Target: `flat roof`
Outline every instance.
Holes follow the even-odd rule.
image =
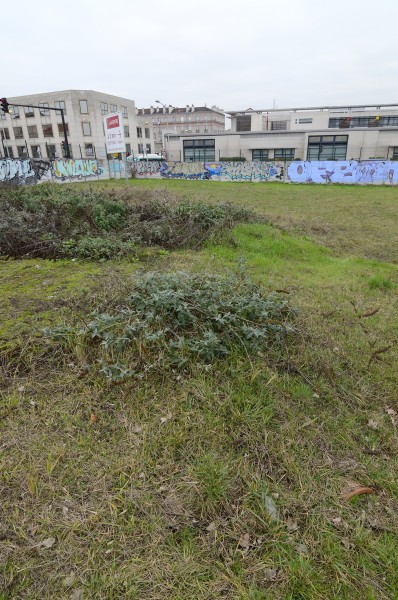
[[[243,110],[225,111],[227,114],[232,116],[255,113],[286,112],[295,112],[316,111],[344,109],[349,110],[361,108],[370,110],[373,109],[379,109],[391,107],[398,109],[398,101],[397,103],[387,104],[378,104],[354,105],[356,104],[326,106],[308,107],[277,108],[259,109],[249,109]]]

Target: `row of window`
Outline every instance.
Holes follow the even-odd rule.
[[[108,110],[108,103],[102,102],[100,104],[101,114],[106,115],[110,112],[111,113],[118,112],[118,106],[115,104],[109,104],[109,112]],[[50,116],[49,103],[41,102],[39,104],[39,112],[40,116]],[[87,100],[80,99],[79,102],[80,114],[89,114],[89,109]],[[26,118],[30,118],[35,117],[35,111],[36,109],[30,106],[25,106],[23,110]],[[11,106],[11,118],[16,119],[20,118],[20,107],[16,106]],[[56,101],[53,106],[57,109],[63,109],[64,114],[66,114],[66,110],[65,101]],[[123,117],[128,118],[128,111],[126,106],[120,106]],[[0,118],[5,120],[6,115],[0,110]],[[61,114],[60,111],[55,114]]]
[[[39,130],[37,125],[27,126],[27,137],[24,133],[23,127],[18,126],[13,128],[14,138],[17,139],[23,139],[26,137],[31,138],[46,137],[54,137],[52,125],[46,125],[42,124],[43,136],[39,135]],[[88,122],[81,122],[83,136],[88,137],[92,135],[91,124]],[[0,133],[1,139],[10,140],[10,132],[8,128],[1,128]],[[64,136],[63,124],[58,124],[58,133],[60,136]],[[129,126],[124,124],[124,135],[127,139],[129,136]],[[66,134],[69,135],[69,131],[68,124],[65,124]],[[148,131],[148,135],[145,137],[149,137],[149,129],[144,131]]]
[[[6,158],[33,158],[38,159],[45,158],[54,159],[66,154],[63,148],[54,144],[47,144],[46,142],[44,151],[42,145],[31,145],[29,150],[27,145],[20,145],[16,147],[16,153],[14,156],[14,151],[12,147],[5,148]],[[87,143],[82,148],[81,144],[74,156],[78,157],[96,157],[95,146],[91,143]],[[131,155],[131,145],[126,143],[126,151],[127,155]],[[72,145],[69,145],[70,157],[73,158]],[[147,152],[151,153],[150,146],[147,146]],[[140,153],[140,146],[138,150]]]
[[[181,123],[190,122],[203,123],[201,122],[207,123],[211,122],[220,123],[224,123],[224,117],[216,118],[218,117],[213,117],[209,119],[208,115],[203,116],[197,115],[195,117],[191,116],[183,116],[179,117],[175,116],[170,116],[166,117],[164,116],[161,118],[158,116],[152,118],[153,125],[161,125]]]
[[[369,127],[377,127],[398,126],[398,114],[393,116],[377,116],[355,117],[347,117],[329,118],[329,128],[340,128]]]
[[[45,137],[54,137],[52,125],[42,125],[43,135],[39,136],[38,126],[34,125],[32,126],[28,126],[27,129],[28,134],[29,135],[25,136],[23,128],[19,126],[13,127],[14,139],[23,139],[26,137],[32,138]],[[10,140],[10,132],[8,128],[1,128],[0,133],[2,139]],[[63,125],[58,123],[58,134],[63,136],[64,132]],[[66,129],[67,135],[69,135],[68,123],[65,127]]]
[[[312,161],[345,160],[347,151],[348,136],[330,135],[325,136],[309,136],[308,141],[307,160]],[[295,157],[295,148],[274,149],[274,160],[292,161]],[[265,161],[269,159],[269,149],[256,149],[252,151],[252,161]]]
[[[282,149],[274,149],[274,156],[273,160],[278,160],[289,161],[294,160],[295,154],[295,148],[284,148]],[[256,149],[252,151],[252,161],[267,161],[269,158],[269,149]]]

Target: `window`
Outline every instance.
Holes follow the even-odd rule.
[[[139,154],[143,154],[143,144],[139,143],[138,146],[138,152]]]
[[[23,139],[23,128],[21,127],[13,127],[14,133],[15,140],[16,139]]]
[[[386,116],[380,118],[380,122],[379,126],[381,127],[388,126],[398,126],[398,116]]]
[[[46,137],[53,137],[53,132],[52,125],[43,125],[43,136]]]
[[[28,126],[28,134],[29,138],[36,138],[38,137],[38,133],[37,126]]]
[[[4,120],[6,119],[6,115],[1,109],[0,111],[0,120]]]
[[[126,152],[127,156],[131,155],[131,145],[128,143],[126,143]]]
[[[263,161],[268,160],[269,150],[267,149],[254,149],[256,150],[252,150],[252,160],[255,161]]]
[[[142,129],[141,127],[137,127],[137,137],[140,138],[142,137]]]
[[[215,160],[215,139],[201,139],[197,140],[183,140],[184,161],[202,162],[206,161],[210,162]]]
[[[10,139],[9,130],[8,128],[2,128],[1,131],[1,139],[4,140],[8,140]]]
[[[28,156],[28,154],[26,146],[17,146],[18,157],[21,158],[27,158]]]
[[[393,147],[393,151],[392,160],[398,160],[398,145],[397,147]]]
[[[34,158],[42,158],[40,145],[31,145],[31,150],[33,159]]]
[[[113,104],[110,104],[110,112],[112,113],[117,112],[117,105]]]
[[[43,116],[49,116],[50,112],[48,109],[49,105],[48,103],[39,103],[40,108],[39,111],[40,115]]]
[[[108,103],[102,102],[100,103],[101,113],[103,115],[107,115],[108,113]]]
[[[20,118],[19,107],[15,106],[11,107],[12,112],[11,114],[11,118],[14,119],[18,119]]]
[[[127,107],[123,106],[121,106],[122,115],[124,118],[128,118],[128,112]]]
[[[86,156],[94,156],[94,147],[92,143],[86,143],[85,146],[85,152]]]
[[[56,146],[51,144],[51,145],[46,144],[48,158],[55,158],[56,156]]]
[[[58,125],[58,134],[62,137],[64,137],[64,131],[63,124],[61,123],[59,124]],[[69,130],[68,125],[69,124],[65,123],[66,134],[69,135]]]
[[[13,149],[9,147],[8,148],[4,148],[5,156],[7,158],[14,158]]]
[[[298,121],[300,125],[301,124],[312,124],[313,120],[312,118],[301,118],[300,120],[300,117]]]
[[[244,115],[242,116],[238,116],[237,119],[236,127],[236,131],[240,132],[251,131],[251,115]]]
[[[80,113],[83,114],[88,114],[88,105],[87,100],[81,100],[79,101],[80,107]]]
[[[64,101],[56,101],[54,104],[55,108],[59,109],[63,109],[64,116],[66,114],[66,110],[65,103]],[[55,114],[57,114],[61,115],[61,113],[60,111]]]
[[[287,121],[271,121],[271,130],[287,130]]]
[[[128,125],[124,125],[124,135],[126,138],[129,137],[129,127]]]
[[[26,118],[30,118],[35,116],[34,113],[34,109],[31,107],[24,107],[25,116]]]
[[[286,161],[290,160],[294,160],[295,149],[294,148],[290,148],[286,149],[284,148],[282,149],[275,149],[274,152],[274,156],[275,160],[282,160]]]
[[[329,136],[309,136],[308,143],[307,160],[313,161],[328,160],[345,160],[347,150],[348,136],[337,135],[335,136],[331,135]]]
[[[145,128],[145,138],[148,138],[146,139],[150,138],[150,130],[149,128]]]
[[[84,136],[91,136],[91,126],[89,122],[82,122],[82,131]]]
[[[151,152],[151,146],[150,144],[146,144],[146,151],[149,155]]]

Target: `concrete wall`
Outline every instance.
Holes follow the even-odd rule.
[[[91,159],[83,159],[73,160],[59,159],[51,161],[47,160],[19,159],[0,159],[0,184],[7,184],[30,185],[52,181],[56,182],[93,181],[109,177],[107,165],[99,161]]]
[[[256,162],[213,162],[207,163],[159,162],[147,162],[143,161],[134,164],[137,178],[169,178],[173,179],[251,182],[279,181],[287,183],[310,183],[375,184],[398,185],[398,161],[331,161],[319,162],[297,161],[286,163],[278,161]]]

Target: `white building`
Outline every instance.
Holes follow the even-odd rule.
[[[137,109],[137,116],[142,124],[142,131],[153,134],[154,146],[154,150],[160,153],[164,147],[164,136],[167,134],[179,134],[184,135],[221,133],[225,131],[225,114],[223,110],[213,105],[212,107],[188,105],[184,107],[176,107],[159,103],[159,106],[152,106],[148,108]]]
[[[196,161],[216,161],[222,158],[242,157],[250,161],[279,160],[308,160],[315,161],[338,160],[398,159],[398,103],[384,105],[332,106],[321,107],[231,111],[227,113],[231,118],[231,132],[215,133],[208,135],[166,134],[165,141],[169,160]]]
[[[109,113],[120,112],[123,116],[124,130],[127,154],[139,152],[138,125],[134,101],[128,99],[90,90],[67,90],[61,91],[6,98],[10,104],[28,105],[28,108],[11,107],[12,114],[5,114],[0,110],[0,156],[14,158],[62,158],[64,135],[60,112],[47,109],[50,107],[64,109],[69,147],[72,158],[106,158],[105,139],[103,123],[103,117]],[[37,105],[41,108],[30,108]]]

